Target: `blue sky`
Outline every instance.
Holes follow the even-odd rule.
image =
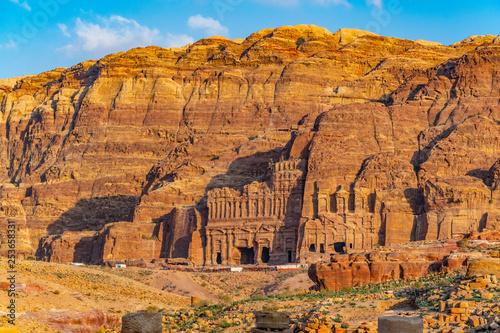
[[[221,35],[231,39],[243,38],[260,29],[287,25],[312,24],[324,27],[333,32],[341,28],[355,28],[367,30],[387,36],[411,39],[423,39],[449,44],[459,41],[471,35],[500,34],[500,0],[469,1],[405,0],[145,0],[141,1],[73,0],[0,0],[0,78],[39,73],[57,67],[69,67],[87,59],[98,59],[109,53],[123,51],[139,46],[156,45],[164,47],[180,46],[213,35]]]

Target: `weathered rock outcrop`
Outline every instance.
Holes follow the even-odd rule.
[[[162,224],[145,223],[118,222],[106,225],[100,232],[65,232],[61,235],[54,235],[43,238],[36,254],[39,259],[55,262],[68,262],[101,264],[107,261],[133,259],[140,259],[151,260],[160,257],[162,248],[163,240],[163,234]]]
[[[451,240],[438,244],[430,245],[398,246],[380,251],[375,251],[367,253],[336,255],[331,258],[330,263],[321,263],[313,264],[309,270],[309,275],[319,288],[338,291],[344,288],[361,286],[393,280],[418,278],[423,277],[433,272],[438,272],[446,268],[448,256],[458,249],[456,240]],[[460,267],[467,258],[463,257]]]
[[[73,310],[69,310],[67,311],[58,311],[60,312],[53,311],[49,313],[26,312],[21,318],[26,321],[31,320],[45,323],[55,330],[63,332],[68,330],[86,333],[92,333],[104,326],[111,327],[120,326],[120,318],[118,315],[105,312],[99,310],[95,310],[84,312]]]
[[[376,244],[389,244],[462,235],[472,231],[496,228],[500,222],[498,198],[498,163],[500,156],[500,81],[496,72],[500,64],[500,48],[489,36],[475,37],[450,46],[384,37],[357,30],[345,29],[332,33],[322,28],[303,25],[258,31],[239,43],[220,37],[206,38],[183,48],[164,49],[157,47],[140,48],[44,73],[0,82],[0,229],[5,230],[9,220],[16,223],[19,255],[35,255],[47,260],[96,262],[127,259],[184,258],[196,264],[314,261],[328,258],[330,253],[372,248]],[[6,253],[6,238],[4,232],[0,233],[0,253]],[[287,168],[300,160],[300,167]]]

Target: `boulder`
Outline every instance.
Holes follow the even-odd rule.
[[[273,330],[283,330],[289,328],[290,318],[289,319],[290,314],[286,312],[264,311],[255,312],[256,323],[257,329],[261,329],[264,330],[268,329]]]
[[[163,317],[161,313],[153,312],[140,312],[138,313],[134,313],[128,314],[122,317],[122,333],[162,333],[162,319]]]
[[[387,317],[380,317],[378,321],[378,333],[423,333],[423,319],[419,317],[412,317],[392,316]]]
[[[472,261],[469,265],[467,269],[467,277],[470,278],[492,274],[500,278],[500,258],[480,258]]]

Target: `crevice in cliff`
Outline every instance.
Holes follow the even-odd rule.
[[[393,113],[391,109],[390,108],[388,112],[391,123],[392,136],[393,146],[393,152],[395,155],[396,151],[395,142],[396,141],[395,136],[394,122],[393,117]]]
[[[420,132],[417,138],[418,144],[418,151],[415,152],[411,160],[411,164],[418,168],[417,173],[421,165],[426,162],[430,157],[433,148],[441,141],[449,137],[458,126],[460,124],[456,124],[449,127],[437,135],[431,140],[427,146],[422,149],[420,144],[422,137],[425,133],[425,131]]]
[[[372,110],[372,118],[373,128],[374,138],[376,142],[380,153],[382,150],[381,145],[377,136],[377,131],[375,119],[375,116]]]
[[[118,98],[124,87],[124,83],[122,80],[120,88],[118,92],[114,98],[112,104],[110,112],[116,109],[116,103]],[[109,120],[109,112],[108,114],[108,122]]]

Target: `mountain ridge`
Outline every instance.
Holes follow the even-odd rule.
[[[266,240],[272,261],[285,262],[290,250],[294,259],[306,261],[321,258],[320,245],[332,252],[336,243],[352,244],[353,249],[370,249],[373,245],[442,238],[498,225],[496,195],[484,183],[498,159],[499,84],[495,70],[500,49],[491,36],[473,37],[449,46],[380,36],[346,28],[330,34],[325,28],[303,25],[265,29],[254,33],[240,43],[218,37],[207,38],[181,48],[166,49],[154,46],[134,49],[83,62],[68,69],[59,68],[0,86],[1,186],[0,225],[12,219],[19,227],[19,253],[25,256],[35,255],[48,261],[57,250],[69,254],[54,256],[68,261],[74,252],[86,260],[98,253],[101,261],[117,259],[112,253],[152,258],[179,257],[201,264],[212,264],[215,254],[208,247],[208,231],[223,227],[208,207],[218,200],[231,209],[231,224],[239,231],[233,201],[247,203],[245,188],[259,191],[275,205],[292,198],[301,211],[285,206],[281,216],[273,205],[273,223],[257,218],[258,223],[284,224],[261,241],[253,238],[242,248],[254,248],[255,263]],[[307,168],[292,170],[279,163],[306,159]],[[463,141],[462,128],[482,128],[482,132]],[[241,263],[242,254],[226,253],[222,259],[233,264]],[[283,229],[295,229],[289,251]],[[322,230],[317,237],[328,237],[313,243],[309,229]],[[138,224],[128,240],[125,222]],[[218,239],[227,248],[237,241]],[[278,198],[282,185],[290,197]],[[235,188],[244,192],[239,196],[223,188]],[[6,252],[5,235],[1,240],[0,252]],[[158,246],[142,236],[158,238]],[[195,252],[194,243],[204,252]],[[280,180],[284,172],[290,180]]]

